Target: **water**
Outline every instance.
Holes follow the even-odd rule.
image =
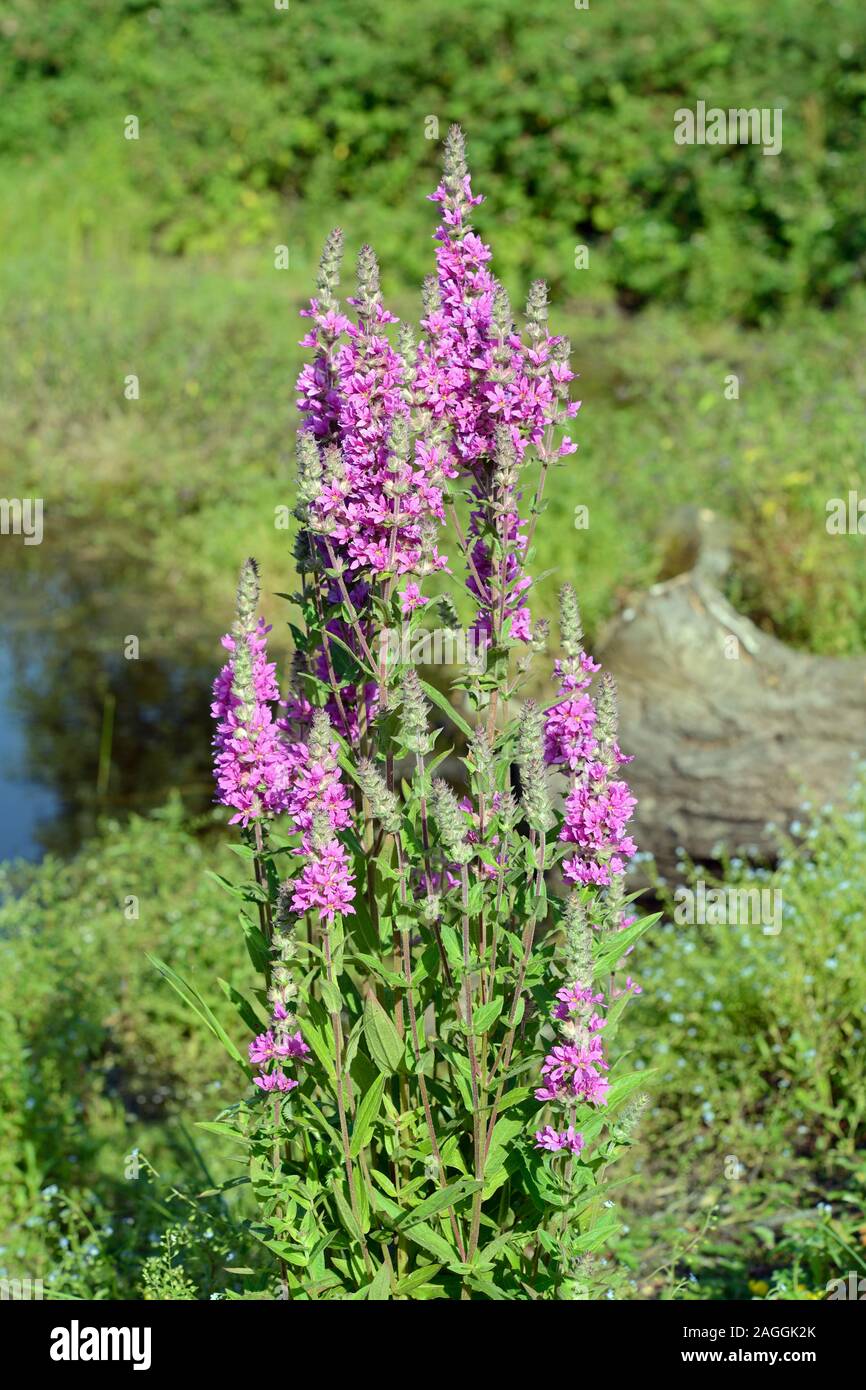
[[[59,816],[61,808],[60,798],[52,787],[40,784],[29,773],[25,724],[15,710],[15,670],[11,651],[0,644],[0,859],[22,858],[37,859],[41,852],[40,827]]]
[[[0,567],[0,858],[40,859],[47,850],[71,854],[105,816],[123,816],[162,805],[175,787],[191,812],[211,805],[209,700],[211,682],[222,651],[203,614],[186,611],[168,595],[148,594],[142,586],[142,569],[117,546],[115,563],[107,570],[102,546],[99,563],[72,549],[62,555],[45,545],[12,555],[5,548]],[[139,638],[139,658],[128,660],[128,635]]]

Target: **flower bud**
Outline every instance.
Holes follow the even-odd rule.
[[[235,634],[250,632],[254,629],[261,588],[259,567],[255,559],[250,557],[244,563],[241,569],[237,590]]]
[[[548,308],[548,289],[546,283],[542,280],[536,280],[531,286],[527,300],[526,311],[527,325],[530,338],[537,341],[547,336]]]
[[[565,940],[563,954],[567,975],[570,981],[575,982],[586,988],[591,984],[594,971],[592,929],[589,922],[585,906],[578,892],[573,892],[566,903],[564,919]]]
[[[444,780],[436,778],[432,783],[431,800],[431,808],[443,846],[452,860],[459,864],[465,864],[471,859],[473,852],[472,846],[466,842],[466,823],[454,793]]]
[[[343,252],[343,235],[341,229],[336,228],[327,236],[320,261],[316,285],[319,308],[326,312],[335,309],[337,304],[335,292],[339,284],[341,263]]]
[[[297,450],[298,506],[296,514],[300,520],[305,520],[308,508],[318,499],[322,488],[323,478],[322,460],[316,442],[310,430],[300,430],[297,439]]]
[[[572,659],[578,658],[582,652],[583,632],[576,593],[572,585],[567,583],[560,589],[560,618],[562,647],[567,656]]]
[[[516,758],[520,774],[522,793],[521,800],[526,818],[531,828],[539,832],[547,831],[552,821],[551,805],[543,753],[543,719],[534,700],[527,700],[522,709],[518,732]]]
[[[379,771],[369,759],[364,758],[358,762],[356,770],[357,780],[371,808],[373,815],[380,823],[386,832],[394,834],[400,830],[402,818],[400,803],[394,792],[389,789]]]
[[[416,671],[409,667],[404,676],[402,686],[402,718],[401,733],[407,748],[416,753],[423,754],[430,750],[432,741],[428,725],[428,714],[429,706]]]

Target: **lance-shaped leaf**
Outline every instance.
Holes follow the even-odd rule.
[[[357,1157],[368,1141],[381,1106],[386,1082],[385,1075],[380,1075],[364,1096],[359,1106],[351,1138],[350,1151],[353,1158]]]
[[[372,996],[368,996],[364,1008],[364,1031],[371,1057],[379,1070],[385,1074],[393,1074],[399,1070],[404,1056],[404,1046],[392,1021],[379,1002]]]
[[[147,954],[147,958],[158,970],[183,1000],[221,1043],[229,1055],[241,1068],[248,1077],[249,1069],[238,1049],[210,1008],[195,989],[166,964],[157,957]]]

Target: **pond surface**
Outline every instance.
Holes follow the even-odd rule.
[[[106,546],[89,556],[86,545],[59,555],[56,544],[24,548],[15,536],[0,538],[0,856],[39,860],[47,850],[69,855],[92,832],[101,816],[143,812],[163,804],[175,787],[190,811],[204,810],[211,804],[209,703],[212,678],[222,656],[217,634],[173,595],[148,595],[143,586],[144,567],[125,556],[122,541],[115,549],[116,560],[106,564]]]

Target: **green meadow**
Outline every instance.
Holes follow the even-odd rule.
[[[278,520],[293,505],[298,345],[322,239],[334,224],[345,227],[350,257],[368,240],[381,255],[385,299],[402,318],[420,317],[420,279],[431,270],[439,140],[453,119],[465,127],[476,186],[487,195],[476,222],[516,307],[537,275],[551,281],[553,329],[571,337],[579,379],[578,451],[553,478],[535,549],[536,612],[552,617],[561,580],[576,584],[589,637],[659,575],[673,515],[687,504],[711,508],[731,524],[734,555],[727,596],[765,630],[804,650],[835,657],[866,652],[866,575],[862,538],[827,533],[827,502],[866,487],[864,460],[866,220],[862,204],[866,47],[860,3],[838,0],[819,21],[806,0],[661,0],[576,10],[562,0],[305,4],[274,11],[254,0],[98,1],[9,1],[0,24],[0,473],[5,494],[45,499],[45,543],[28,551],[1,538],[0,587],[19,705],[40,711],[24,750],[35,779],[65,775],[62,816],[73,828],[61,852],[5,864],[0,875],[0,1248],[0,1277],[42,1277],[52,1297],[209,1298],[233,1287],[232,1269],[256,1262],[242,1200],[213,1192],[233,1172],[226,1146],[191,1121],[212,1119],[232,1084],[222,1052],[183,1010],[144,956],[153,951],[204,988],[246,965],[233,905],[205,871],[230,872],[204,785],[209,667],[217,668],[240,562],[258,557],[275,652],[286,660],[292,539]],[[828,1278],[866,1271],[863,901],[866,888],[866,797],[844,801],[802,810],[802,826],[782,828],[776,865],[726,864],[724,880],[783,891],[782,933],[676,926],[666,884],[657,889],[667,914],[634,957],[644,996],[630,1008],[624,1041],[647,1072],[650,1104],[621,1196],[627,1228],[599,1267],[610,1298],[821,1298]],[[131,632],[164,668],[201,671],[200,696],[160,686],[150,737],[175,749],[150,777],[106,735],[105,652]],[[697,101],[784,109],[784,149],[676,147],[672,113]],[[125,785],[148,787],[142,802],[100,802],[99,752],[131,761]],[[100,687],[86,728],[62,712],[70,690]],[[228,1028],[238,1024],[220,996],[208,999]]]

